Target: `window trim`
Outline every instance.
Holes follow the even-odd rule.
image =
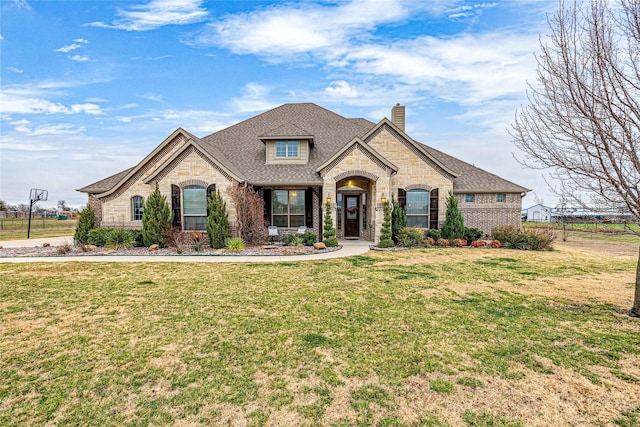
[[[428,229],[430,222],[430,191],[423,189],[413,189],[405,192],[405,209],[407,220],[407,226],[409,226],[409,218],[425,218],[426,227],[417,227]],[[426,193],[426,198],[427,202],[426,207],[426,213],[416,214],[412,214],[408,213],[409,204],[413,202],[409,200],[410,196],[410,193]]]
[[[144,199],[142,196],[136,195],[131,197],[131,220],[134,221],[141,221],[142,219],[143,212],[144,208]],[[136,201],[138,201],[138,199],[140,203],[139,208],[139,213],[136,209]]]
[[[465,194],[465,203],[474,203],[475,201],[475,194]]]
[[[286,158],[294,159],[300,157],[300,141],[296,140],[279,140],[275,142],[275,158],[280,159],[288,159]],[[278,144],[284,144],[284,155],[279,155]],[[295,150],[295,156],[293,153]]]
[[[181,188],[181,205],[182,225],[183,231],[206,231],[206,218],[205,221],[205,226],[201,229],[197,229],[187,228],[187,218],[205,218],[208,216],[206,211],[207,201],[207,187],[200,185],[189,185]],[[184,191],[190,189],[203,189],[205,196],[205,209],[204,214],[185,214],[185,202]]]
[[[496,196],[496,202],[499,203],[505,203],[506,201],[506,193],[497,193]]]
[[[306,224],[306,212],[307,208],[306,203],[306,189],[273,189],[271,192],[271,225],[276,225],[279,227],[288,228],[295,228]],[[279,191],[287,192],[286,213],[275,213],[274,210],[276,206],[275,200]],[[302,213],[291,213],[291,192],[295,192],[299,194],[295,197],[302,199]],[[286,225],[277,225],[274,217],[286,217]],[[291,225],[291,217],[300,217],[303,222],[299,225]]]

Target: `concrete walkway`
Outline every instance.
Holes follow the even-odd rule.
[[[310,261],[346,257],[364,254],[368,251],[372,242],[359,240],[345,240],[340,242],[342,248],[336,251],[319,254],[305,255],[273,256],[202,255],[155,255],[151,256],[139,255],[130,256],[124,255],[68,256],[32,257],[0,257],[0,263],[57,262],[172,262],[221,263],[225,262],[238,263],[248,262],[253,263],[267,263],[302,261]],[[34,239],[0,242],[0,246],[5,248],[28,247],[39,247],[46,242],[54,246],[73,243],[71,237]]]

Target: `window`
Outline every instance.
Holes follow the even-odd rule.
[[[298,141],[276,141],[276,157],[280,158],[287,157],[298,157]]]
[[[132,216],[132,220],[134,221],[138,221],[142,220],[143,206],[143,198],[140,196],[135,196],[131,198],[132,204],[132,210],[131,208]]]
[[[502,194],[497,194],[496,201],[500,203],[502,203],[506,202],[506,195],[501,193]]]
[[[206,230],[207,212],[207,191],[205,187],[195,186],[188,186],[183,189],[183,224],[184,230]]]
[[[406,193],[406,202],[405,206],[407,218],[407,226],[411,227],[428,228],[429,220],[429,192],[425,190],[412,190],[407,192]]]
[[[475,200],[475,195],[473,194],[466,194],[465,197],[465,202],[469,203],[473,203]]]
[[[297,227],[305,225],[305,190],[272,190],[272,225],[280,227]]]

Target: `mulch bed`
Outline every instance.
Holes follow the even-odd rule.
[[[231,252],[220,249],[205,248],[199,252],[190,247],[184,247],[180,254],[175,247],[157,249],[152,251],[145,247],[117,250],[113,250],[101,247],[89,251],[76,246],[40,246],[16,248],[0,248],[0,257],[64,257],[107,255],[114,256],[165,256],[169,255],[176,256],[194,255],[201,256],[279,256],[320,254],[339,250],[341,246],[317,250],[311,246],[297,247],[274,245],[249,247],[240,252]]]

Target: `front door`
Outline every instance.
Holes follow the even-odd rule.
[[[359,237],[359,196],[345,196],[345,238],[354,237]]]

